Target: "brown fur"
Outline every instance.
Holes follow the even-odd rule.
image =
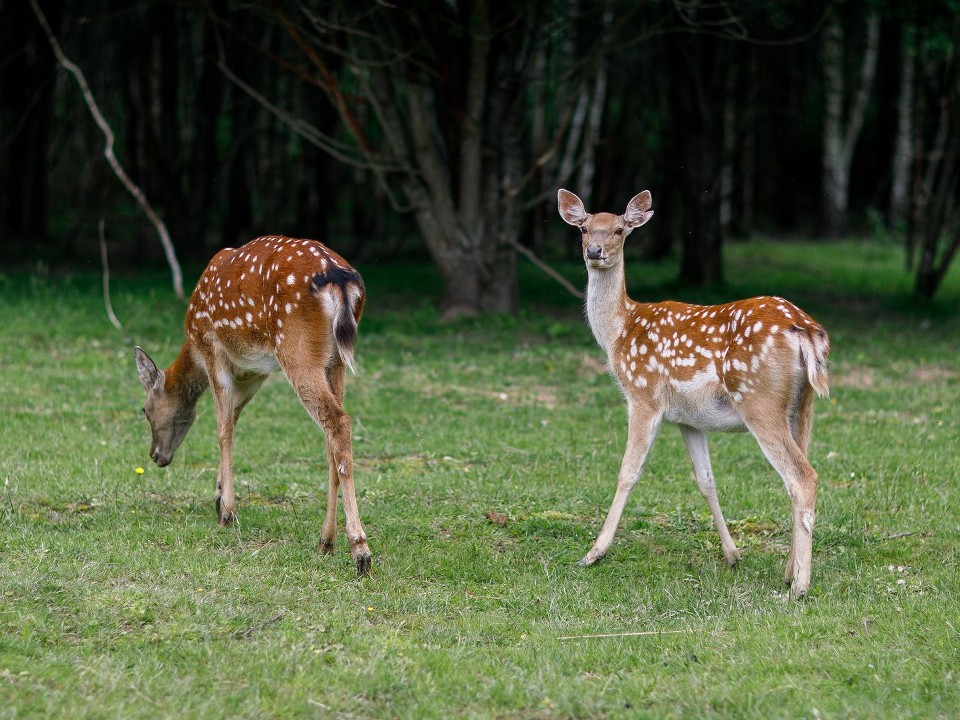
[[[646,191],[633,197],[623,215],[587,213],[578,197],[560,189],[557,200],[562,219],[581,230],[584,260],[588,269],[587,318],[599,344],[607,354],[610,369],[623,391],[629,410],[628,440],[613,502],[596,543],[581,563],[594,564],[608,551],[627,500],[663,420],[679,425],[693,463],[697,482],[711,510],[727,562],[733,566],[741,559],[719,507],[705,432],[749,430],[784,481],[793,506],[793,537],[785,574],[793,597],[803,596],[809,589],[814,514],[818,477],[806,458],[812,424],[814,393],[824,396],[828,393],[827,360],[829,341],[825,330],[808,315],[784,298],[762,296],[714,306],[700,306],[677,302],[637,303],[626,295],[622,249],[626,236],[652,218],[652,196]]]
[[[169,463],[193,421],[196,403],[208,386],[213,390],[220,454],[215,501],[220,524],[232,524],[236,511],[232,457],[234,430],[240,414],[270,373],[282,369],[307,411],[326,434],[329,471],[328,507],[320,538],[320,549],[331,552],[337,535],[337,490],[342,490],[346,519],[346,532],[358,573],[368,574],[371,560],[355,497],[350,420],[343,407],[345,366],[353,364],[353,342],[365,302],[363,283],[356,271],[340,256],[317,241],[272,236],[258,238],[237,249],[224,249],[215,255],[200,278],[190,300],[185,321],[186,338],[178,357],[162,372],[140,348],[134,350],[138,371],[148,395],[144,410],[152,429],[151,457],[161,466]]]

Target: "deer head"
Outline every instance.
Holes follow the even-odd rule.
[[[577,195],[561,188],[558,192],[559,212],[564,221],[571,225],[579,227],[581,232],[584,261],[589,268],[604,270],[618,265],[622,260],[622,249],[625,238],[635,229],[646,223],[653,216],[651,192],[644,191],[634,196],[629,202],[623,215],[602,212],[594,214],[587,213],[581,200]]]
[[[150,424],[152,436],[150,455],[159,467],[164,467],[171,462],[174,454],[194,422],[196,400],[191,401],[168,391],[165,386],[165,372],[158,369],[153,361],[140,347],[136,347],[134,353],[140,381],[148,393],[142,410]]]

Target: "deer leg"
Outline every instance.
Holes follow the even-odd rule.
[[[220,452],[220,463],[218,469],[215,502],[219,525],[230,526],[235,521],[236,513],[232,456],[235,428],[242,411],[259,389],[266,376],[257,376],[242,382],[229,381],[225,382],[219,377],[212,382],[217,418],[217,429]]]
[[[355,494],[354,483],[351,429],[349,416],[342,412],[328,420],[327,429],[328,442],[333,446],[333,455],[336,462],[336,471],[339,477],[345,514],[345,531],[358,574],[369,575],[371,563],[371,556],[367,543],[367,538],[360,519],[358,505]]]
[[[215,402],[217,421],[217,432],[220,455],[217,477],[215,500],[218,523],[224,526],[230,526],[235,521],[236,505],[234,491],[232,457],[233,443],[237,407],[234,400],[232,387],[225,386],[218,380],[212,384]]]
[[[638,479],[647,455],[659,429],[660,419],[658,415],[648,411],[639,411],[630,406],[627,445],[618,476],[617,487],[614,498],[598,537],[590,551],[578,563],[585,566],[596,564],[604,556],[611,546],[624,509],[630,494]]]
[[[741,555],[730,534],[719,504],[710,458],[706,433],[689,426],[679,425],[680,429],[694,468],[697,484],[709,507],[717,530],[719,534],[725,561],[730,567],[735,567],[741,559]]]
[[[814,391],[808,384],[798,399],[797,407],[791,417],[791,431],[794,439],[804,456],[808,453],[809,443],[812,431],[813,415]]]
[[[812,430],[814,392],[808,384],[798,397],[797,404],[790,418],[791,433],[802,454],[806,457]],[[784,573],[784,582],[789,585],[793,583],[794,550],[794,544],[791,540],[791,545]]]
[[[330,385],[325,370],[319,373],[312,369],[305,372],[298,372],[287,366],[288,376],[308,412],[325,433],[328,447],[328,457],[333,461],[333,471],[337,474],[343,498],[346,519],[345,530],[358,574],[369,575],[371,560],[366,535],[361,523],[354,489],[352,444],[350,420]],[[332,514],[328,506],[327,519]],[[335,501],[332,508],[335,514],[336,506]]]
[[[747,423],[768,460],[782,477],[791,500],[793,521],[791,547],[785,572],[785,580],[791,585],[790,593],[791,599],[799,599],[809,591],[812,557],[812,536],[815,519],[815,509],[818,477],[786,425],[782,427],[752,426]]]
[[[326,512],[319,543],[320,552],[330,553],[334,551],[337,532],[337,517],[338,495],[340,480],[332,444],[327,441],[328,475],[328,496]],[[344,398],[344,367],[340,365],[327,370],[327,375],[331,390],[341,406]]]

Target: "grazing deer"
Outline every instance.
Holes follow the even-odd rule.
[[[176,360],[166,369],[161,371],[140,347],[135,348],[136,365],[147,396],[143,410],[152,428],[151,458],[161,467],[168,465],[194,421],[196,403],[209,385],[214,394],[220,455],[215,500],[219,524],[231,525],[236,513],[232,457],[234,429],[241,412],[271,373],[282,369],[310,416],[326,434],[329,471],[328,502],[319,545],[322,552],[332,553],[336,537],[338,488],[342,488],[348,542],[359,575],[369,574],[371,559],[355,498],[350,420],[343,407],[345,367],[355,372],[354,353],[357,328],[365,302],[364,285],[360,275],[343,258],[317,241],[271,236],[258,238],[237,249],[222,249],[209,263],[192,294],[185,321],[186,339]]]
[[[706,499],[720,537],[725,561],[733,567],[741,559],[719,507],[705,432],[749,430],[785,484],[793,509],[792,540],[784,577],[793,598],[803,597],[809,589],[812,557],[812,538],[818,477],[806,458],[813,419],[813,394],[828,395],[827,356],[830,344],[825,330],[798,307],[779,297],[758,297],[719,305],[701,306],[676,302],[636,303],[626,295],[623,254],[624,239],[653,216],[651,192],[641,192],[630,201],[623,216],[606,213],[588,214],[578,196],[561,188],[558,193],[559,212],[564,221],[579,228],[588,278],[586,313],[591,330],[608,357],[609,368],[621,387],[628,406],[628,438],[613,501],[596,542],[580,563],[589,566],[599,561],[610,548],[627,499],[641,472],[646,457],[664,419],[678,425],[691,458],[699,489]]]

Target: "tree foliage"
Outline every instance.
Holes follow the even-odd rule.
[[[754,232],[815,233],[843,181],[843,216],[831,226],[862,232],[875,212],[905,225],[920,296],[931,296],[956,251],[958,165],[945,138],[955,137],[957,15],[949,0],[912,3],[742,0],[692,4],[681,0],[433,0],[254,4],[225,0],[155,0],[133,4],[94,0],[80,6],[53,0],[42,5],[67,55],[83,69],[117,137],[117,156],[167,222],[178,253],[186,262],[201,262],[215,249],[264,233],[303,235],[328,241],[356,259],[386,259],[404,253],[428,253],[445,280],[439,304],[447,315],[516,309],[515,265],[517,245],[548,255],[575,251],[554,213],[557,187],[574,189],[592,209],[617,210],[640,189],[652,189],[658,213],[642,247],[651,254],[679,251],[684,283],[719,282],[724,240]],[[0,256],[12,261],[42,258],[59,262],[96,257],[96,223],[105,216],[114,257],[139,262],[161,258],[155,240],[98,156],[100,141],[75,87],[65,81],[26,3],[1,2],[0,36],[6,55],[0,77]],[[846,118],[860,104],[863,110],[858,138],[828,153],[830,118]],[[843,29],[840,94],[831,96],[823,52],[837,25]],[[869,50],[867,28],[870,15],[877,16],[876,76],[867,93],[856,92]]]

